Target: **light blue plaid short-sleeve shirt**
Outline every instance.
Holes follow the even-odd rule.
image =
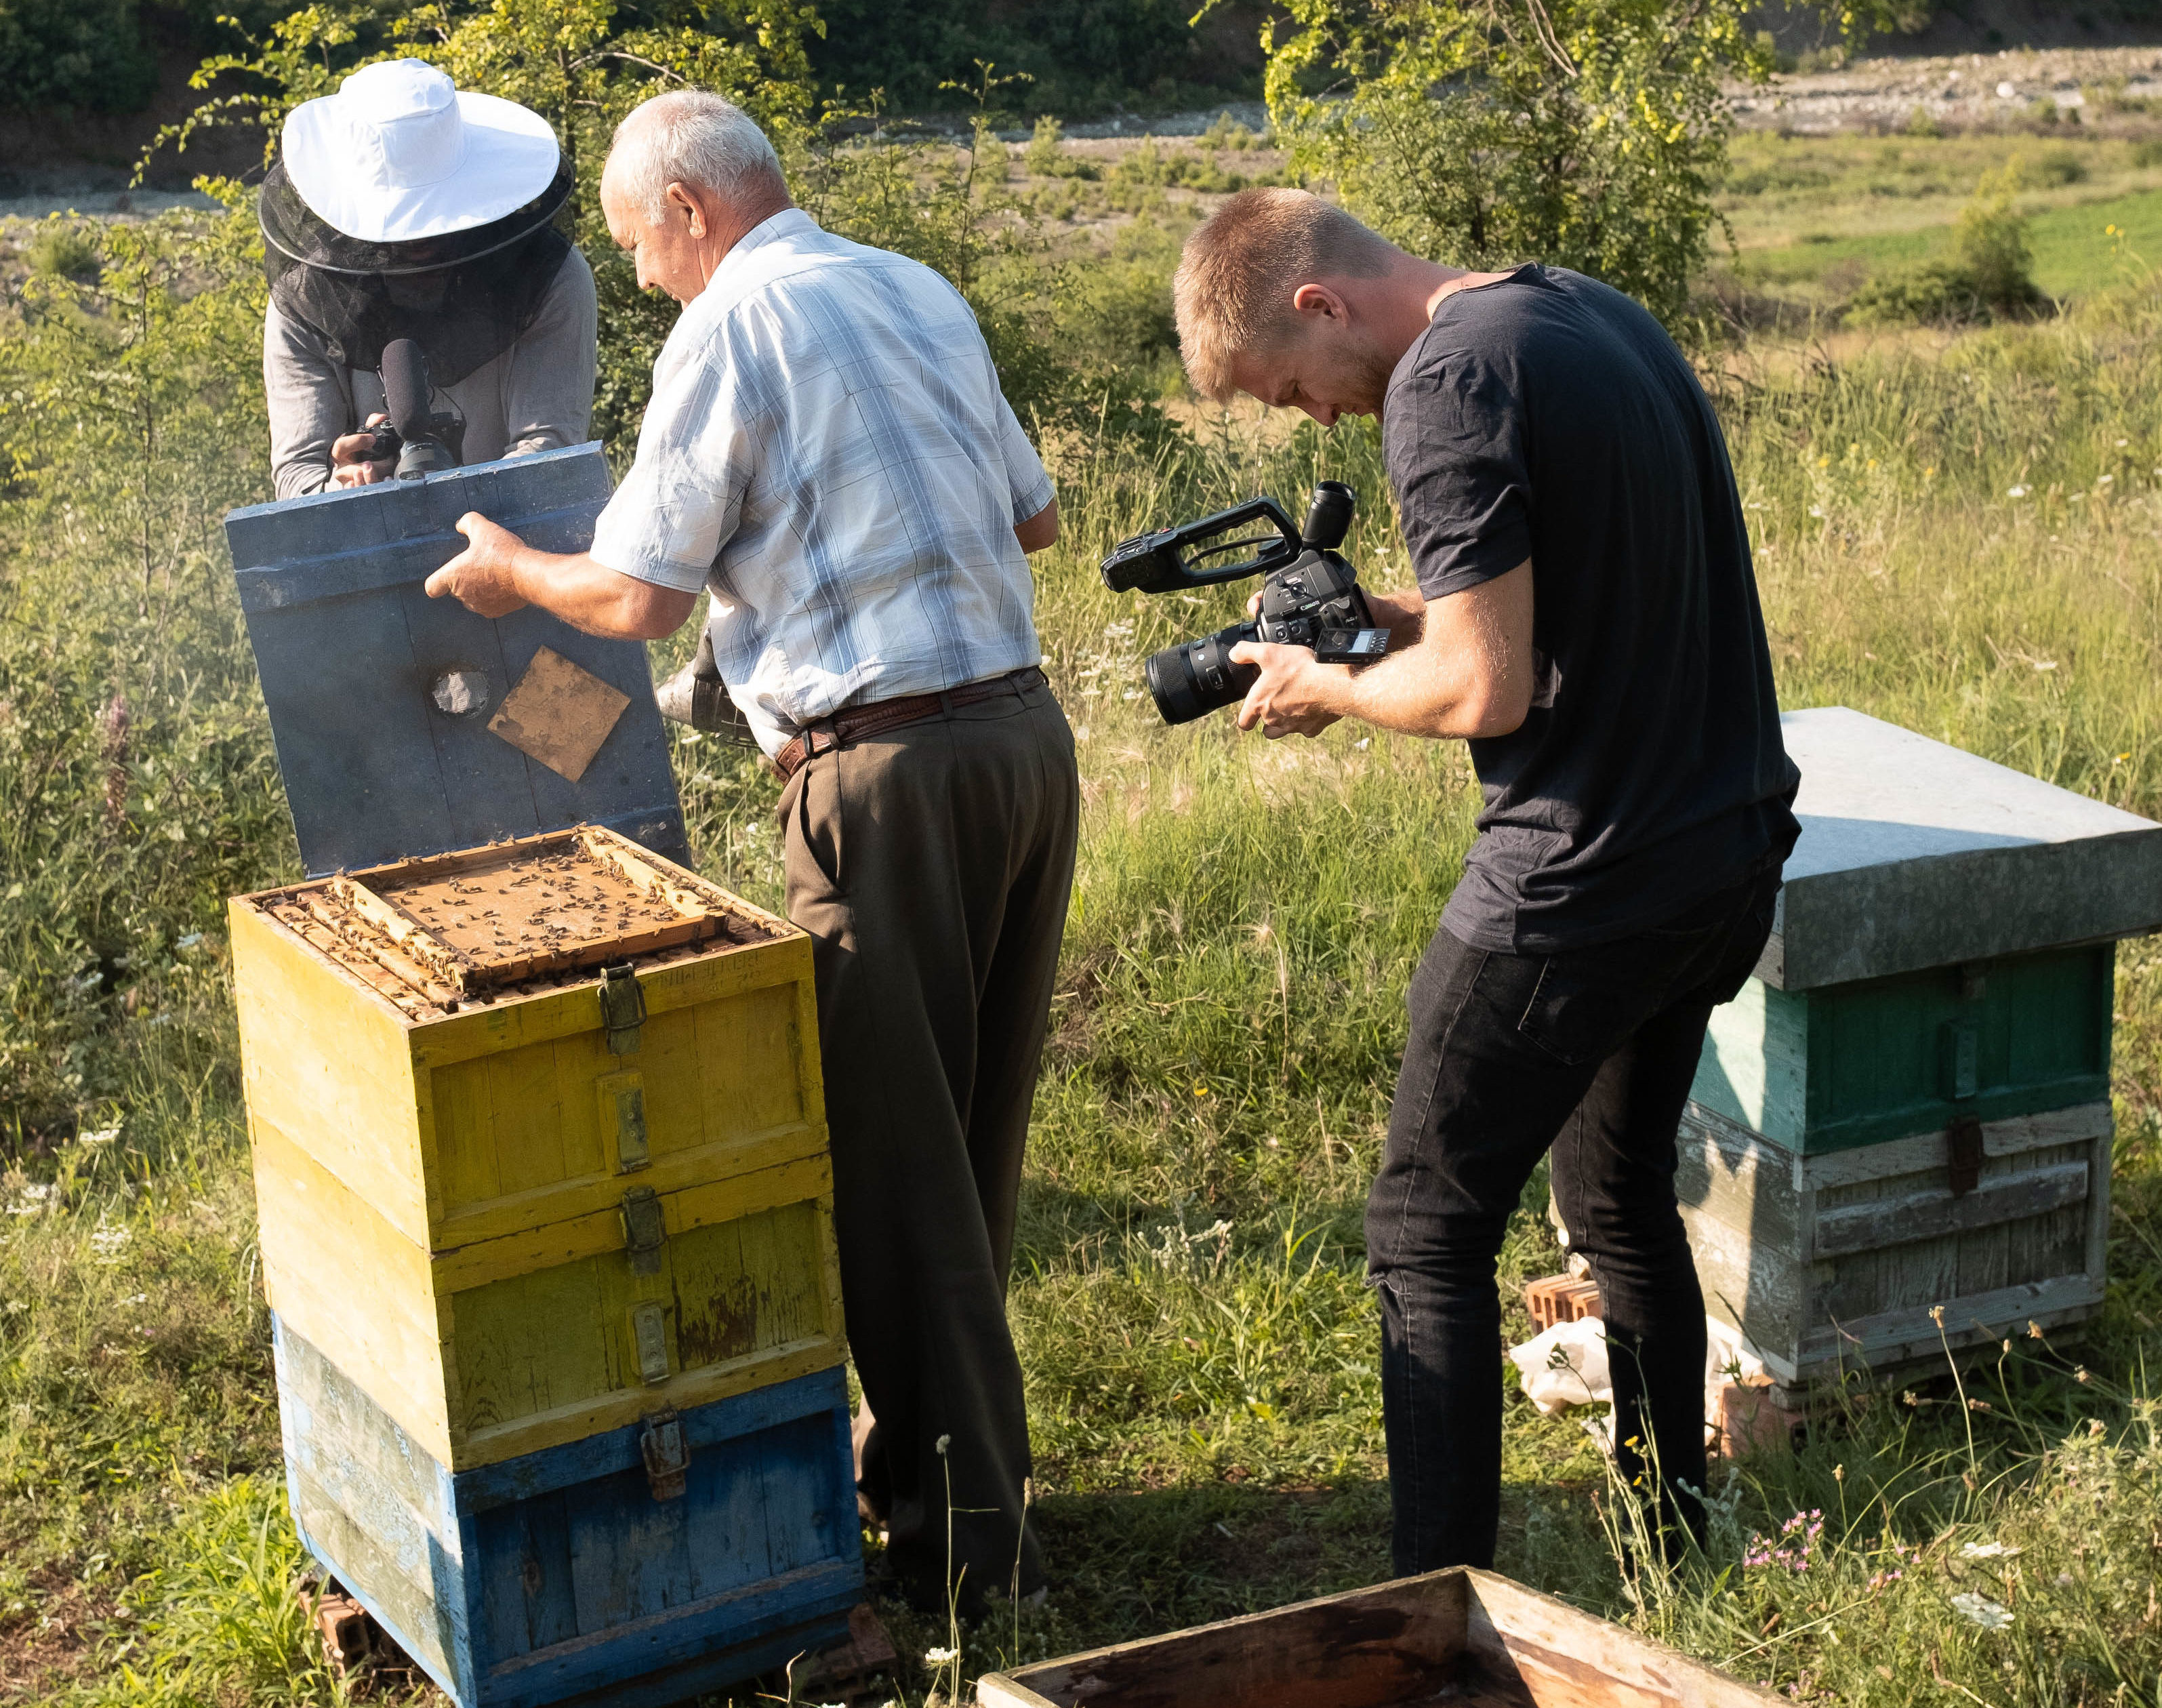
[[[765,221],[739,242],[680,318],[659,357],[634,465],[598,520],[590,554],[599,562],[644,581],[685,591],[711,589],[711,638],[723,679],[770,755],[805,726],[844,707],[956,687],[1040,662],[1029,567],[1012,530],[1051,503],[1055,488],[1005,398],[976,320],[958,292],[932,269],[900,255],[842,240],[793,208]]]

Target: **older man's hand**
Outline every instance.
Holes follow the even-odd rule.
[[[517,589],[516,558],[527,548],[517,535],[477,513],[468,512],[454,525],[469,542],[467,549],[428,577],[425,590],[430,598],[454,597],[472,611],[487,619],[500,618],[522,608],[530,602]]]
[[[1341,718],[1342,713],[1334,708],[1350,674],[1345,666],[1320,664],[1307,647],[1244,641],[1232,648],[1229,657],[1233,663],[1256,665],[1261,671],[1237,713],[1239,728],[1250,730],[1258,726],[1271,740],[1294,734],[1313,737]]]

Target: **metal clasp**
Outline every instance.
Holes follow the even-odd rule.
[[[690,1449],[677,1413],[671,1409],[657,1413],[649,1418],[640,1437],[640,1450],[652,1496],[656,1502],[678,1498],[686,1493]]]
[[[1983,1131],[1981,1122],[1974,1117],[1963,1117],[1954,1121],[1947,1130],[1947,1168],[1949,1189],[1954,1197],[1965,1196],[1978,1185],[1984,1154]]]
[[[632,1188],[623,1195],[620,1206],[624,1234],[624,1245],[633,1273],[650,1276],[661,1272],[661,1257],[666,1238],[664,1214],[659,1198],[650,1187]]]
[[[627,962],[603,968],[598,994],[609,1053],[620,1056],[639,1052],[640,1029],[647,1016],[645,1000],[632,964]]]

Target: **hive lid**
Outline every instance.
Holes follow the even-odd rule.
[[[428,1017],[572,979],[623,962],[640,965],[730,945],[769,942],[791,934],[785,923],[603,827],[581,826],[460,852],[398,862],[246,898],[412,1016]]]
[[[683,822],[643,644],[587,635],[534,607],[491,621],[424,590],[426,577],[465,547],[453,525],[467,511],[478,511],[551,552],[582,551],[612,486],[598,444],[459,468],[420,480],[384,483],[232,510],[226,531],[304,868],[314,875],[584,823],[604,823],[671,859],[687,860]]]
[[[1971,962],[2044,948],[2126,937],[2162,927],[2162,826],[1849,708],[1824,708],[1784,713],[1782,735],[1803,777],[1795,807],[1803,834],[1786,864],[1778,917],[1757,974],[1775,988],[1802,989]]]

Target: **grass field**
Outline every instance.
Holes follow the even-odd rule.
[[[244,289],[192,298],[216,248],[180,268],[109,255],[103,312],[128,337],[97,345],[55,300],[14,291],[0,334],[0,436],[21,458],[0,505],[0,1700],[173,1705],[339,1702],[288,1591],[301,1562],[284,1514],[218,906],[295,866],[217,520],[264,481]],[[1260,489],[1291,499],[1319,474],[1350,479],[1366,501],[1351,553],[1377,585],[1405,579],[1372,434],[1202,415],[1190,434],[1085,439],[1057,447],[1067,535],[1039,566],[1046,661],[1080,738],[1087,801],[1082,860],[1031,1154],[1013,1309],[1030,1384],[1052,1598],[963,1633],[961,1671],[1117,1639],[1371,1580],[1387,1569],[1374,1309],[1361,1282],[1359,1215],[1402,1040],[1402,989],[1469,845],[1475,796],[1461,749],[1338,729],[1316,743],[1242,740],[1223,718],[1167,732],[1140,691],[1148,650],[1230,619],[1237,594],[1147,601],[1103,590],[1094,563],[1116,537]],[[2078,1346],[2020,1340],[1966,1380],[1850,1396],[1794,1459],[1749,1460],[1716,1481],[1710,1558],[1624,1589],[1601,1460],[1576,1425],[1508,1398],[1503,1569],[1809,1702],[2131,1708],[2162,1702],[2162,952],[2136,943],[2120,955],[2112,1286],[2104,1318]],[[2086,295],[2062,320],[1883,344],[1848,361],[1767,344],[1724,353],[1718,394],[1751,514],[1784,704],[1848,703],[2138,812],[2162,812],[2162,298],[2150,285]],[[772,784],[748,763],[681,737],[677,769],[706,870],[758,901],[777,897]],[[1533,1185],[1501,1265],[1508,1335],[1528,1332],[1513,1287],[1557,1262]],[[1750,229],[1774,238],[1852,199],[1829,168]],[[922,1701],[945,1632],[896,1611],[906,1700]],[[1744,1566],[1752,1538],[1816,1511],[1825,1528],[1799,1564]],[[1979,165],[1962,154],[1919,206],[1950,218]],[[2089,177],[2116,196],[2149,188],[2129,167]],[[2007,1614],[1976,1623],[1953,1598],[1979,1596]]]
[[[1736,138],[1733,170],[1721,201],[1737,250],[1717,264],[1756,289],[1820,308],[1837,305],[1873,272],[1940,256],[1948,249],[1952,225],[1982,175],[2016,156],[2022,160],[2029,185],[2018,205],[2029,219],[2036,282],[2050,298],[2066,299],[2114,287],[2142,263],[2162,259],[2162,153],[2149,141],[2111,137],[2045,138],[2016,133],[1978,133],[1945,137],[1796,136],[1754,131]]]

